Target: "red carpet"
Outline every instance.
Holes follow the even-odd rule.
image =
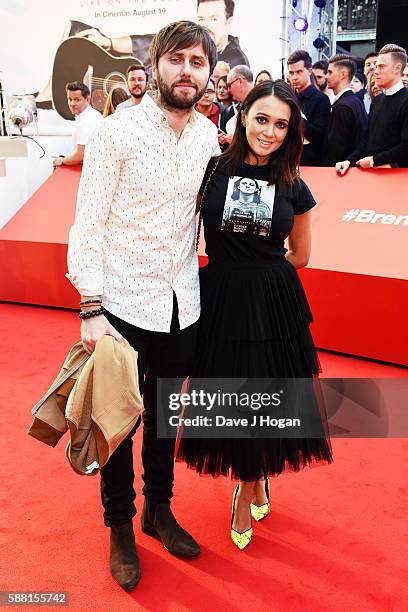
[[[48,386],[78,334],[78,319],[72,312],[0,304],[0,332],[2,341],[0,402],[2,419],[1,456],[0,590],[66,591],[70,593],[69,611],[126,611],[132,610],[175,611],[250,610],[255,611],[402,611],[408,609],[408,441],[393,439],[371,440],[333,440],[335,463],[331,466],[281,476],[272,482],[272,512],[265,522],[255,526],[255,539],[244,553],[235,549],[229,539],[230,501],[233,485],[226,479],[199,478],[179,463],[176,467],[175,510],[180,520],[202,544],[202,554],[198,559],[188,562],[172,557],[156,541],[141,533],[137,518],[135,528],[143,574],[141,582],[131,595],[124,592],[110,579],[107,561],[108,549],[108,530],[103,526],[99,500],[99,478],[79,477],[70,470],[64,455],[64,440],[53,450],[25,434],[31,419],[30,410]],[[408,371],[322,353],[321,358],[325,376],[408,376]],[[136,487],[140,492],[140,430],[135,445]],[[137,503],[139,510],[143,498],[138,495]]]

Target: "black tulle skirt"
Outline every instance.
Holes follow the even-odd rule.
[[[181,436],[177,449],[177,460],[183,460],[200,474],[223,475],[246,481],[253,481],[268,475],[274,476],[284,471],[297,471],[306,466],[332,463],[332,454],[324,405],[318,387],[319,362],[309,328],[312,316],[304,291],[294,267],[284,257],[277,257],[272,260],[242,263],[210,264],[200,270],[201,296],[202,309],[199,327],[198,348],[192,377],[199,379],[224,378],[275,379],[290,378],[313,379],[315,418],[321,427],[319,436],[244,439],[222,438],[190,438]]]

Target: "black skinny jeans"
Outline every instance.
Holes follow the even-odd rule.
[[[144,482],[143,493],[152,503],[168,502],[172,496],[174,473],[174,455],[175,439],[157,438],[157,378],[185,378],[189,375],[195,351],[197,327],[196,323],[180,331],[178,316],[178,308],[175,294],[173,294],[173,312],[170,333],[142,330],[108,313],[107,319],[123,336],[138,353],[139,383],[144,402],[142,459],[144,472],[143,477]],[[121,525],[135,516],[136,512],[134,502],[136,495],[133,485],[134,481],[132,443],[132,437],[141,422],[140,418],[134,428],[117,448],[101,471],[101,496],[104,509],[104,522],[106,526]],[[170,391],[180,392],[179,388]]]

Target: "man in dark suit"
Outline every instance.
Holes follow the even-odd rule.
[[[357,68],[354,58],[347,55],[336,55],[329,59],[328,74],[328,86],[333,90],[335,97],[333,102],[330,120],[326,135],[322,164],[326,166],[335,166],[337,162],[347,158],[364,139],[367,127],[368,117],[360,97],[354,95],[350,87],[350,83],[356,72]]]
[[[312,59],[308,52],[304,50],[297,50],[290,55],[287,61],[290,84],[297,92],[304,122],[304,133],[305,137],[303,154],[300,163],[301,165],[312,166],[320,165],[322,151],[321,151],[330,117],[330,111],[331,107],[329,98],[313,85],[311,81],[312,67]]]
[[[374,98],[370,111],[366,135],[357,148],[346,159],[337,162],[336,167],[337,172],[343,175],[347,172],[350,166],[356,165],[361,168],[366,169],[377,167],[397,167],[408,168],[408,92],[402,81],[402,74],[407,62],[407,53],[405,49],[395,44],[387,44],[380,50],[374,74],[376,79],[376,85],[384,91]]]

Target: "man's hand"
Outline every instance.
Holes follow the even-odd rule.
[[[371,156],[367,156],[357,161],[356,164],[358,166],[365,169],[372,168],[373,166],[373,157]]]
[[[53,167],[55,168],[61,165],[62,165],[62,158],[58,156],[54,156],[53,159]]]
[[[350,167],[351,164],[350,161],[346,160],[345,161],[339,162],[337,162],[335,167],[338,174],[343,175],[347,172]]]
[[[80,36],[88,38],[91,41],[97,44],[105,49],[110,50],[111,46],[111,42],[110,38],[103,36],[97,29],[93,28],[89,28],[81,31],[76,34],[76,36]]]
[[[218,141],[220,145],[228,144],[229,145],[231,144],[233,137],[233,135],[231,134],[224,134],[221,132],[219,132],[218,137]]]
[[[112,326],[104,315],[99,315],[101,316],[92,317],[88,319],[83,319],[81,326],[81,338],[85,351],[90,354],[94,351],[96,342],[105,335],[109,335],[115,338],[118,342],[125,343],[125,340],[117,330]]]

